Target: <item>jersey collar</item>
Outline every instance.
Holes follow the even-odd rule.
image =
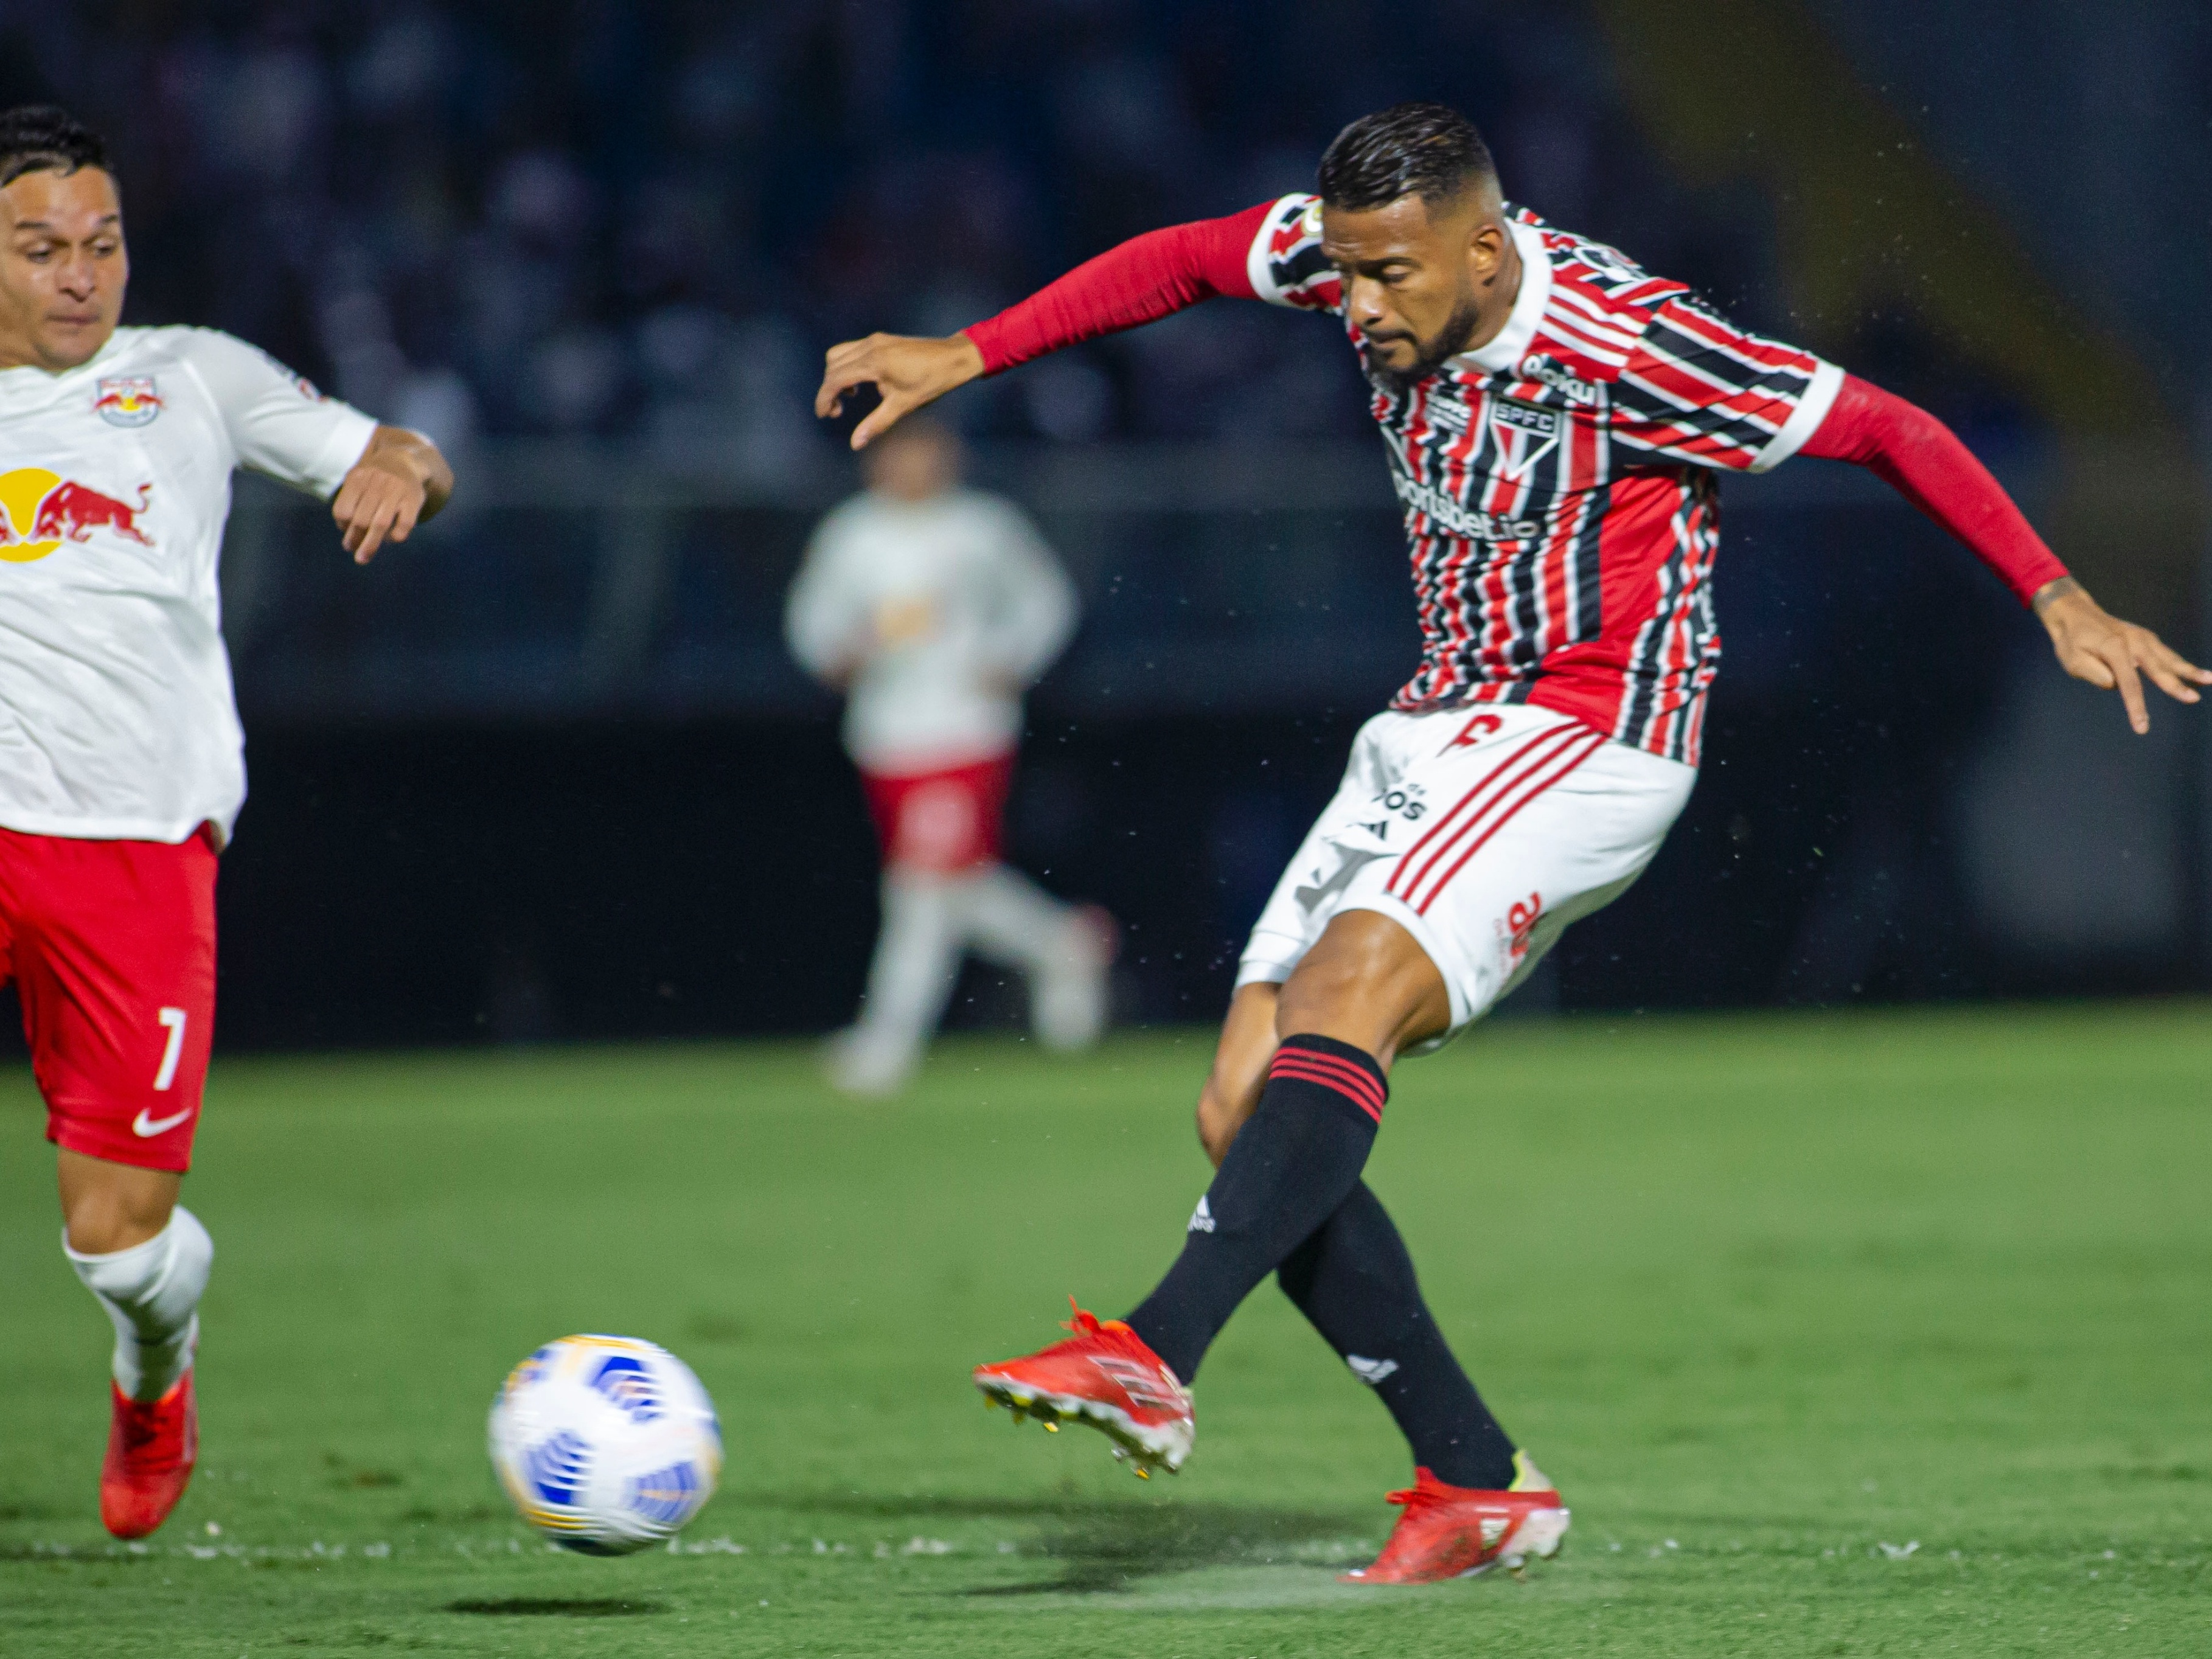
[[[1458,355],[1449,362],[1492,374],[1511,370],[1522,359],[1534,338],[1547,305],[1553,280],[1551,262],[1540,231],[1515,219],[1507,219],[1505,227],[1513,239],[1522,265],[1519,289],[1504,327],[1484,347]]]

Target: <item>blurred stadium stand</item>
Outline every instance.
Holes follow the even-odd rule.
[[[130,319],[226,326],[454,453],[463,488],[448,517],[364,573],[347,566],[315,505],[242,481],[224,581],[255,789],[224,873],[224,1041],[247,1045],[823,1028],[857,993],[873,902],[871,846],[826,702],[781,654],[781,595],[811,521],[853,478],[806,406],[821,347],[877,326],[941,332],[985,313],[1123,234],[1299,187],[1344,119],[1408,95],[1457,101],[1492,134],[1513,194],[1922,402],[1960,428],[2104,593],[2202,644],[2208,313],[2193,296],[2212,229],[2176,204],[2212,198],[2212,20],[2193,5],[1796,3],[1382,3],[1350,32],[1342,7],[1242,0],[617,5],[417,3],[40,6],[0,0],[0,100],[57,98],[109,130],[120,150],[135,266]],[[1729,486],[1719,588],[1728,649],[1699,794],[1650,879],[1575,934],[1520,1004],[1606,1006],[2185,988],[2212,982],[2212,726],[2170,708],[2142,744],[2094,695],[2062,683],[1993,581],[1876,483],[1809,462]],[[1055,887],[1106,900],[1130,926],[1127,1010],[1146,1018],[1212,1017],[1241,933],[1340,766],[1352,729],[1404,676],[1413,652],[1396,516],[1340,338],[1314,319],[1219,305],[1024,369],[949,401],[988,482],[1035,510],[1085,588],[1085,631],[1036,699],[1015,850]],[[960,993],[972,1018],[1002,1016],[1002,992],[978,975]],[[1733,57],[1685,63],[1668,43],[1718,33]]]

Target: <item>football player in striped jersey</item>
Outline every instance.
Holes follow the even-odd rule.
[[[1359,1582],[1419,1583],[1554,1553],[1569,1522],[1562,1498],[1488,1411],[1435,1327],[1391,1218],[1361,1179],[1397,1057],[1437,1047],[1512,990],[1571,922],[1610,902],[1641,874],[1689,797],[1720,646],[1711,597],[1721,471],[1763,471],[1798,453],[1851,460],[1879,474],[1977,554],[2041,620],[2067,672],[2119,693],[2135,730],[2148,729],[2143,680],[2189,703],[2212,676],[2095,604],[1954,434],[1928,414],[1805,350],[1741,330],[1687,289],[1505,200],[1486,145],[1462,115],[1437,104],[1405,104],[1354,122],[1323,155],[1316,191],[1136,237],[999,315],[943,340],[875,336],[831,350],[817,410],[871,382],[883,401],[854,431],[855,447],[950,389],[1074,342],[1139,325],[1214,295],[1256,299],[1338,317],[1362,366],[1405,517],[1425,653],[1413,678],[1357,738],[1341,788],[1301,846],[1252,933],[1197,1119],[1216,1170],[1166,1278],[1124,1321],[1077,1313],[1071,1340],[975,1373],[979,1388],[1024,1414],[1095,1423],[1142,1472],[1182,1462],[1194,1433],[1188,1382],[1233,1309],[1271,1272],[1350,1368],[1378,1392],[1409,1441],[1417,1473],[1391,1540]]]

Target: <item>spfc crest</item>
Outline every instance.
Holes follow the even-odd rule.
[[[155,420],[163,405],[154,376],[102,378],[98,381],[94,411],[110,425],[124,428],[143,427]]]
[[[1495,471],[1503,477],[1518,482],[1523,479],[1558,447],[1566,416],[1560,410],[1502,398],[1493,399],[1488,423],[1496,454]]]

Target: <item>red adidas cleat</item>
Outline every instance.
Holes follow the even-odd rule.
[[[112,1407],[111,1434],[100,1479],[101,1516],[107,1531],[125,1540],[142,1538],[155,1530],[169,1515],[188,1484],[197,1455],[197,1415],[192,1373],[189,1371],[158,1401],[144,1404],[129,1400],[112,1382]]]
[[[1071,1302],[1073,1316],[1066,1327],[1077,1334],[1030,1356],[976,1368],[972,1377],[990,1406],[1010,1405],[1017,1420],[1032,1415],[1054,1433],[1062,1419],[1093,1425],[1115,1442],[1115,1456],[1130,1461],[1139,1478],[1148,1478],[1154,1467],[1176,1473],[1191,1451],[1194,1433],[1193,1400],[1169,1367],[1123,1322],[1098,1320]]]
[[[1414,1584],[1475,1575],[1500,1562],[1517,1573],[1528,1558],[1549,1559],[1559,1552],[1571,1518],[1559,1494],[1522,1453],[1516,1453],[1516,1479],[1504,1492],[1461,1488],[1438,1481],[1426,1468],[1418,1468],[1415,1487],[1389,1494],[1389,1502],[1404,1506],[1393,1532],[1378,1558],[1369,1567],[1341,1575],[1345,1582],[1369,1584]]]

